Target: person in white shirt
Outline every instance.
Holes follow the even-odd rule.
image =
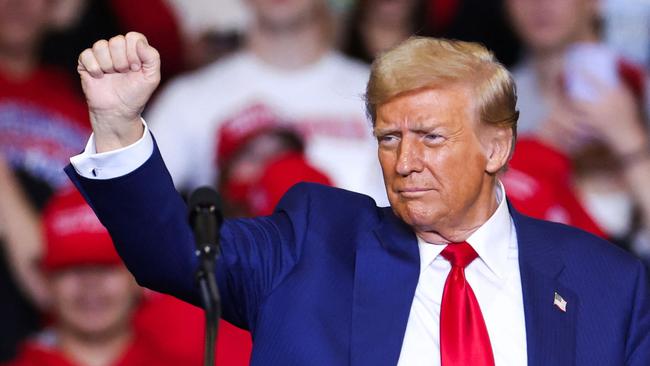
[[[310,163],[330,176],[336,186],[370,195],[382,204],[387,203],[375,155],[376,145],[368,128],[369,124],[364,113],[362,96],[368,75],[367,67],[346,57],[332,49],[330,16],[324,0],[292,0],[280,2],[268,0],[249,1],[255,17],[241,51],[173,81],[160,94],[145,116],[155,134],[164,159],[179,190],[184,191],[215,182],[220,168],[215,159],[218,148],[218,129],[226,120],[250,118],[246,113],[254,106],[264,106],[300,132],[306,143],[306,155]]]

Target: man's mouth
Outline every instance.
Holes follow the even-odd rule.
[[[409,187],[407,188],[399,189],[398,192],[399,195],[406,198],[416,198],[421,196],[432,190],[431,188],[415,187]]]

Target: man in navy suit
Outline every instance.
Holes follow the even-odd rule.
[[[224,318],[251,331],[255,343],[251,363],[255,365],[650,365],[650,286],[647,272],[639,261],[610,244],[577,229],[524,217],[509,206],[498,177],[506,166],[514,145],[517,119],[515,88],[510,75],[484,47],[469,43],[415,37],[379,58],[373,65],[366,97],[391,208],[378,208],[368,196],[312,184],[299,184],[288,192],[270,217],[226,221],[222,228],[222,251],[217,268]],[[112,235],[121,256],[141,284],[195,303],[199,302],[193,275],[197,266],[192,235],[185,218],[186,208],[174,188],[154,141],[139,114],[159,81],[159,56],[142,35],[131,33],[100,42],[80,54],[79,69],[95,132],[82,154],[72,158],[68,173]]]

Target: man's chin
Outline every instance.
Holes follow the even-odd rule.
[[[416,229],[415,233],[419,238],[427,243],[437,245],[443,245],[448,244],[451,242],[449,240],[444,237],[439,233],[436,231],[417,231]]]
[[[441,216],[431,209],[431,205],[421,201],[415,200],[405,202],[403,201],[391,206],[396,215],[415,230],[435,230],[436,222],[441,221],[434,218]]]
[[[426,213],[410,212],[412,211],[404,212],[400,212],[394,209],[395,214],[415,232],[417,236],[428,243],[437,244],[448,244],[450,241],[446,239],[444,235],[439,231],[439,227],[436,223],[440,224],[442,220],[435,220],[431,217],[439,217],[431,212]]]

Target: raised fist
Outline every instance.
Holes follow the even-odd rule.
[[[160,80],[160,58],[158,52],[148,44],[145,36],[136,32],[130,32],[124,36],[119,35],[107,40],[100,40],[80,54],[78,62],[78,70],[89,109],[91,121],[95,137],[97,152],[109,151],[129,145],[138,140],[142,135],[143,128],[140,119],[140,114]]]

